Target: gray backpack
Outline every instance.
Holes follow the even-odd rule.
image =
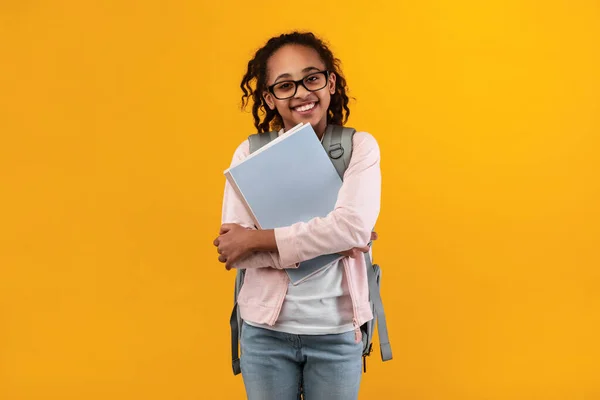
[[[372,352],[372,342],[374,327],[374,323],[376,319],[379,337],[381,357],[384,362],[392,359],[391,347],[389,341],[385,316],[380,293],[380,284],[381,270],[377,264],[373,265],[369,253],[364,253],[367,270],[370,302],[374,318],[361,326],[363,345],[363,368],[366,373],[366,358]],[[337,171],[342,179],[349,164],[352,152],[352,137],[355,132],[353,128],[329,125],[326,130],[322,143]],[[245,273],[245,269],[237,269],[234,296],[234,305],[230,320],[231,334],[232,367],[235,376],[241,372],[238,346],[241,335],[242,321],[237,302],[239,292],[243,284]],[[277,131],[249,135],[250,154],[279,136]]]

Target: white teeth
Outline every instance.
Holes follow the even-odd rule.
[[[307,111],[315,107],[315,103],[309,103],[299,107],[294,108],[297,109],[295,110],[302,112]]]

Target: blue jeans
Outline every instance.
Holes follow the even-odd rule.
[[[357,399],[362,372],[362,341],[355,344],[355,333],[351,331],[346,333],[325,335],[297,335],[279,332],[252,326],[244,323],[242,328],[241,343],[241,369],[248,400],[298,400],[302,388],[305,400],[350,400]]]

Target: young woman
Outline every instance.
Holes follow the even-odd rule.
[[[225,188],[221,230],[214,241],[220,260],[228,268],[246,268],[245,281],[237,300],[244,323],[241,340],[241,370],[249,400],[296,400],[302,388],[305,399],[349,400],[357,398],[360,384],[362,346],[360,326],[372,318],[365,263],[362,253],[369,250],[368,242],[376,237],[371,235],[380,210],[380,152],[376,141],[369,133],[358,131],[354,134],[352,158],[346,171],[335,209],[325,217],[270,230],[257,230],[241,200],[228,183]],[[340,64],[325,43],[310,33],[293,32],[272,38],[256,52],[241,83],[243,105],[251,101],[255,128],[261,132],[278,130],[280,135],[301,122],[310,123],[321,140],[328,124],[341,125],[346,122],[349,112],[346,82],[340,70]],[[283,268],[297,268],[299,262],[335,252],[342,253],[345,257],[299,285],[291,285]],[[244,159],[250,153],[247,139],[235,151],[232,164]]]

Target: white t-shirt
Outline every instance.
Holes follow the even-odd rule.
[[[289,284],[279,317],[274,326],[269,326],[265,324],[257,324],[250,321],[245,321],[250,325],[293,334],[314,335],[343,333],[353,330],[353,310],[350,298],[347,281],[341,261],[337,261],[328,267],[298,285]]]

